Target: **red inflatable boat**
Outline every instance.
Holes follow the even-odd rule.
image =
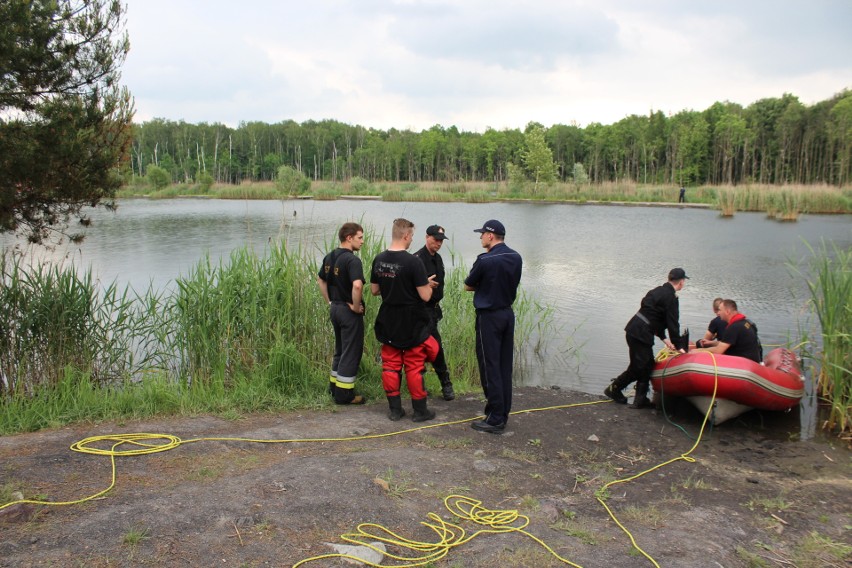
[[[804,383],[795,355],[787,349],[779,348],[770,352],[766,357],[763,365],[742,357],[723,355],[715,355],[700,349],[666,358],[658,357],[651,380],[656,396],[661,396],[664,402],[667,397],[687,397],[703,412],[714,411],[713,422],[717,424],[752,408],[768,410],[786,410],[797,405],[804,393]],[[716,405],[712,407],[714,388]]]

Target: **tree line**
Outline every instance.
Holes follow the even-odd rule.
[[[170,172],[173,181],[191,183],[204,172],[220,183],[273,180],[280,166],[291,166],[313,180],[341,182],[357,176],[371,181],[422,182],[506,181],[511,165],[522,163],[525,151],[525,134],[540,128],[553,155],[557,181],[572,182],[576,164],[581,164],[591,183],[628,182],[693,185],[698,184],[848,184],[852,173],[852,91],[846,90],[826,100],[807,107],[791,94],[759,100],[746,107],[731,102],[718,102],[703,111],[686,110],[668,116],[658,110],[645,116],[631,115],[609,126],[594,122],[585,127],[557,124],[547,128],[534,122],[521,129],[487,130],[483,133],[460,131],[457,127],[436,125],[420,132],[392,128],[386,131],[330,120],[297,122],[289,120],[278,123],[242,122],[235,129],[219,123],[193,124],[157,119],[134,125],[130,167],[134,176],[143,176],[152,163]]]

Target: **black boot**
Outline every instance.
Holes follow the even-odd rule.
[[[636,394],[633,402],[630,406],[630,408],[634,409],[651,408],[653,405],[647,397],[650,385],[647,383],[637,383],[636,388]]]
[[[421,422],[434,419],[436,415],[434,411],[432,411],[427,408],[427,398],[416,400],[412,399],[412,405],[414,412],[412,419],[413,422]]]
[[[449,401],[454,400],[455,396],[449,373],[448,371],[441,372],[443,373],[438,373],[438,377],[441,385],[442,396],[445,401]]]
[[[611,399],[615,402],[621,404],[625,404],[628,402],[627,398],[623,395],[622,390],[626,385],[620,377],[612,380],[611,384],[604,390],[603,394]]]
[[[392,421],[397,421],[404,417],[406,413],[402,407],[401,402],[401,398],[399,394],[395,396],[387,396],[388,401],[390,410],[389,409],[388,418]]]

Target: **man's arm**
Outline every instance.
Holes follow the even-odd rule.
[[[328,287],[327,282],[317,276],[317,282],[320,289],[322,295],[326,302],[326,303],[330,303],[330,299],[328,293]]]
[[[432,294],[432,286],[428,283],[424,285],[416,287],[420,297],[424,302],[428,302],[431,298]]]
[[[464,286],[464,290],[467,291],[475,291],[476,289],[477,288],[465,284]]]
[[[352,284],[352,298],[353,302],[350,305],[350,309],[356,313],[362,313],[363,311],[362,301],[363,297],[363,282],[360,280],[355,280]]]
[[[379,284],[375,283],[371,283],[371,295],[376,296],[380,295],[380,288]]]
[[[702,348],[711,353],[716,354],[724,354],[730,346],[732,344],[725,343],[721,341],[708,342],[713,344],[707,347],[707,342],[702,342],[703,347]]]

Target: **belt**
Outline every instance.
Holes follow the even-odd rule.
[[[635,316],[648,325],[652,325],[649,319],[643,314],[640,312],[636,312]]]

